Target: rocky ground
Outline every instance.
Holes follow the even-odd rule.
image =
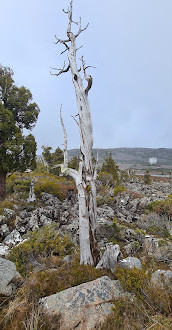
[[[102,252],[102,255],[108,243],[109,245],[118,244],[121,251],[121,260],[116,260],[118,267],[131,269],[135,267],[141,270],[146,260],[153,260],[156,265],[156,271],[152,275],[152,281],[157,283],[161,281],[162,275],[169,284],[172,278],[172,242],[171,238],[172,232],[172,219],[168,216],[163,215],[152,212],[146,212],[147,205],[151,202],[159,200],[164,200],[172,192],[172,185],[168,182],[154,182],[150,185],[146,185],[138,179],[132,179],[125,183],[126,191],[121,192],[114,197],[111,189],[107,190],[107,195],[111,196],[110,203],[101,205],[98,209],[98,220],[97,233],[98,245]],[[43,192],[40,199],[33,203],[26,203],[22,205],[15,203],[12,209],[4,208],[4,215],[0,215],[0,235],[1,239],[0,248],[0,276],[1,282],[0,289],[0,293],[7,295],[13,294],[22,281],[21,275],[17,272],[16,267],[12,262],[7,260],[10,250],[27,240],[26,234],[30,231],[54,224],[62,237],[67,233],[71,240],[75,246],[79,246],[79,235],[78,204],[77,197],[74,193],[70,191],[66,199],[62,201],[50,194]],[[45,310],[54,315],[55,308],[57,314],[62,314],[61,329],[90,329],[97,326],[100,314],[102,322],[112,309],[112,305],[113,299],[117,299],[117,296],[124,294],[119,282],[103,276],[100,281],[94,283],[90,282],[80,286],[77,290],[73,288],[62,291],[52,298],[45,298],[39,303],[43,305]],[[32,260],[33,267],[32,271],[42,270],[39,260]],[[66,322],[66,315],[71,313],[72,328]],[[64,261],[68,262],[73,258],[69,254]],[[90,324],[86,321],[91,317],[92,321]],[[91,302],[92,307],[88,308]],[[76,318],[72,317],[73,312]],[[80,312],[75,310],[79,308]],[[81,309],[82,304],[84,309]]]

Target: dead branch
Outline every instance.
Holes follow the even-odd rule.
[[[77,124],[79,127],[79,123],[73,115],[71,115],[71,116]]]
[[[79,25],[79,29],[76,35],[75,34],[75,38],[76,38],[84,31],[88,28],[89,24],[89,23],[85,26],[86,27],[82,29],[81,26],[81,18],[80,16]]]
[[[60,74],[68,72],[70,68],[70,65],[68,65],[68,66],[65,70],[65,61],[62,69],[54,68],[52,68],[50,69],[55,70],[59,71],[59,72],[55,74],[56,73],[51,73],[51,70],[50,73],[51,75],[55,76],[59,76]]]
[[[68,24],[67,35],[70,41],[71,39],[71,34],[70,36],[71,33],[72,19],[73,3],[73,0],[71,0],[70,5],[70,10],[68,10],[68,15],[69,23]]]
[[[90,89],[91,89],[93,80],[91,75],[90,74],[87,78],[86,69],[92,66],[89,66],[85,67],[85,62],[83,58],[83,55],[81,58],[83,70],[85,80],[88,82],[87,88],[85,89],[85,93],[87,96]]]
[[[62,117],[62,104],[60,107],[60,118],[63,131],[64,137],[64,165],[66,169],[68,166],[68,160],[67,145],[67,135],[66,131]]]
[[[71,42],[70,41],[69,39],[63,40],[59,38],[55,35],[55,37],[57,41],[54,43],[56,44],[60,43],[63,44],[68,48],[69,48],[68,45],[66,45],[67,42]]]
[[[95,167],[94,172],[94,180],[96,180],[97,176],[98,165],[99,157],[99,151],[97,148],[97,154]]]
[[[83,47],[83,45],[81,46],[77,48],[76,47],[76,52]]]
[[[69,10],[65,11],[63,8],[62,11],[66,14],[70,13],[69,12]]]

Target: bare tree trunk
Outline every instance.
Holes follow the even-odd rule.
[[[86,70],[89,66],[86,67],[83,58],[81,58],[84,77],[87,83],[87,87],[84,89],[83,81],[80,75],[81,67],[78,71],[76,56],[77,49],[76,48],[76,39],[86,29],[88,25],[83,29],[81,27],[81,20],[77,23],[74,22],[72,18],[73,4],[73,0],[70,0],[70,7],[67,11],[63,10],[68,16],[68,20],[67,39],[65,40],[60,39],[55,36],[57,45],[59,43],[64,45],[65,49],[61,54],[65,53],[67,50],[69,63],[67,67],[65,67],[65,62],[62,69],[53,69],[59,71],[59,72],[52,75],[58,76],[71,70],[72,80],[74,86],[78,111],[77,116],[79,120],[74,117],[74,119],[79,127],[80,137],[80,152],[79,167],[78,171],[68,168],[67,137],[62,117],[61,110],[60,111],[61,122],[64,134],[64,164],[61,165],[61,172],[66,175],[70,175],[75,181],[78,192],[79,208],[79,223],[80,245],[80,263],[92,265],[97,265],[98,268],[105,268],[107,267],[111,269],[116,265],[120,250],[119,246],[111,247],[107,246],[105,253],[101,261],[99,263],[100,257],[100,253],[97,247],[96,237],[97,215],[96,192],[96,187],[95,182],[97,174],[97,163],[95,168],[93,171],[92,158],[93,139],[91,115],[88,98],[88,93],[92,85],[92,77],[86,75]],[[78,32],[74,34],[71,29],[73,22],[79,26]]]
[[[3,201],[5,199],[6,193],[6,173],[2,172],[0,174],[0,201]]]
[[[72,75],[72,81],[74,86],[78,111],[78,121],[74,118],[79,127],[80,137],[80,152],[79,167],[78,171],[68,168],[67,147],[67,137],[62,118],[61,121],[64,133],[64,164],[61,168],[62,173],[70,175],[74,178],[78,190],[79,208],[80,257],[80,262],[84,264],[96,265],[98,263],[100,255],[96,245],[96,228],[97,216],[96,193],[95,178],[96,180],[96,171],[93,170],[92,161],[92,154],[93,140],[92,127],[91,114],[88,99],[88,93],[92,85],[92,76],[87,77],[85,64],[82,57],[82,67],[85,79],[88,87],[84,88],[82,79],[79,72],[82,70],[77,68],[76,51],[77,53],[76,44],[76,39],[87,27],[83,29],[81,27],[81,20],[77,23],[79,27],[78,31],[75,35],[71,30],[73,21],[72,19],[73,1],[71,0],[70,7],[67,12],[64,11],[68,16],[67,40],[62,40],[56,37],[57,43],[60,43],[64,45],[68,54],[68,58],[69,64],[65,70],[65,66],[61,69],[55,69],[60,71],[55,75],[57,76],[70,70]]]

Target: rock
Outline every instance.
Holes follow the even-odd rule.
[[[97,210],[97,215],[98,219],[101,218],[99,219],[104,218],[106,219],[110,218],[110,219],[114,218],[114,210],[110,207],[106,205],[105,205],[101,207],[98,207]],[[101,220],[97,220],[99,221]]]
[[[63,258],[63,262],[69,263],[73,258],[73,256],[71,255],[67,255]]]
[[[34,229],[39,228],[38,223],[38,218],[36,214],[32,214],[31,218],[29,220],[28,218],[27,229],[36,230]]]
[[[123,296],[124,297],[125,295],[122,290],[118,281],[112,281],[108,276],[104,276],[93,281],[76,286],[60,292],[51,296],[40,299],[40,303],[43,308],[49,315],[56,316],[60,315],[60,323],[59,330],[71,330],[76,328],[79,330],[83,329],[86,330],[95,329],[99,323],[104,321],[107,316],[111,313],[113,306],[113,300]]]
[[[6,245],[2,243],[0,243],[0,257],[4,257],[8,254],[9,250],[9,247]]]
[[[141,244],[143,244],[145,236],[141,231],[141,230],[138,229],[134,230],[130,228],[125,228],[121,230],[120,231],[120,237],[124,240],[128,242],[138,241]]]
[[[20,234],[17,230],[13,230],[8,236],[7,235],[3,242],[5,244],[9,247],[11,248],[16,245],[22,242],[22,238]]]
[[[167,262],[171,260],[172,250],[172,244],[167,240],[159,238],[155,238],[157,237],[147,235],[145,238],[145,240],[143,246],[143,252],[147,254],[149,256],[155,258],[156,263],[157,262],[161,261],[163,262]]]
[[[0,236],[4,237],[8,235],[10,233],[9,226],[8,228],[7,224],[3,224],[0,228]]]
[[[0,215],[0,225],[5,223],[7,220],[8,219],[4,216]]]
[[[10,209],[4,208],[4,212],[8,219],[12,219],[15,218],[15,211]]]
[[[123,259],[118,262],[118,265],[123,268],[127,268],[129,269],[133,268],[137,268],[141,269],[142,267],[141,263],[139,259],[135,257],[128,257],[124,259]]]
[[[152,283],[160,286],[164,286],[164,284],[172,286],[172,271],[170,270],[158,270],[154,272],[151,277],[151,281]]]
[[[41,196],[42,200],[45,206],[46,205],[53,206],[57,205],[61,205],[62,204],[60,200],[56,197],[53,196],[53,195],[46,193],[42,193]]]
[[[109,269],[113,272],[115,271],[117,264],[118,261],[121,257],[122,259],[122,254],[120,250],[120,248],[118,244],[113,245],[113,243],[107,243],[106,245],[106,249],[103,255],[103,256],[96,267],[97,269],[100,268],[105,268]]]
[[[0,294],[4,295],[8,295],[7,296],[12,294],[14,287],[13,283],[12,285],[12,280],[16,277],[14,276],[18,276],[18,272],[16,271],[16,267],[14,263],[8,260],[1,258],[0,259]]]
[[[137,241],[132,241],[132,242],[124,246],[125,251],[127,255],[131,256],[138,252],[141,248],[141,246],[139,242]]]

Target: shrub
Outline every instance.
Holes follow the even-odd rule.
[[[115,185],[114,192],[114,196],[116,196],[120,193],[126,191],[126,187],[121,185],[117,185],[116,187]]]
[[[144,289],[146,285],[147,287],[148,281],[148,275],[146,275],[144,271],[139,269],[135,268],[130,269],[117,267],[115,274],[116,278],[119,279],[120,282],[123,288],[127,291],[133,293],[138,297],[143,297],[144,295]]]
[[[11,209],[13,209],[13,202],[6,199],[4,201],[0,201],[0,215],[4,215],[4,208]]]
[[[147,171],[146,171],[143,177],[144,181],[144,184],[150,184],[151,182],[151,176],[149,172]]]
[[[26,241],[15,247],[11,250],[7,258],[12,261],[16,264],[17,270],[24,276],[28,274],[32,269],[31,261],[42,256],[47,257],[53,254],[61,257],[72,253],[73,245],[67,236],[62,237],[56,230],[56,227],[53,225],[49,225],[30,233],[28,238]]]
[[[146,208],[147,213],[151,212],[155,212],[159,214],[160,215],[164,215],[170,217],[172,216],[172,195],[169,195],[165,200],[157,201],[152,202],[147,205]]]
[[[28,194],[30,187],[31,179],[29,174],[23,173],[25,174],[18,173],[20,172],[16,172],[11,175],[7,176],[6,184],[6,188],[7,194],[10,194],[16,192],[27,192]]]
[[[64,178],[58,179],[57,176],[50,174],[45,174],[43,175],[37,176],[37,180],[35,183],[35,188],[34,186],[35,193],[37,197],[40,197],[42,192],[45,192],[53,195],[57,197],[61,200],[63,200],[66,198],[68,191],[73,190],[76,194],[76,188],[74,182],[70,181],[68,181]]]
[[[28,277],[27,283],[24,288],[24,295],[33,295],[33,291],[36,298],[40,298],[57,293],[57,292],[62,291],[68,288],[76,286],[80,284],[94,280],[104,275],[110,275],[108,271],[97,269],[91,266],[81,265],[78,260],[75,260],[65,264],[57,269],[49,270],[38,272],[34,274],[29,278]]]
[[[97,206],[99,207],[105,204],[109,205],[107,206],[112,206],[114,202],[114,198],[109,196],[106,196],[102,197],[98,197],[97,200]]]

